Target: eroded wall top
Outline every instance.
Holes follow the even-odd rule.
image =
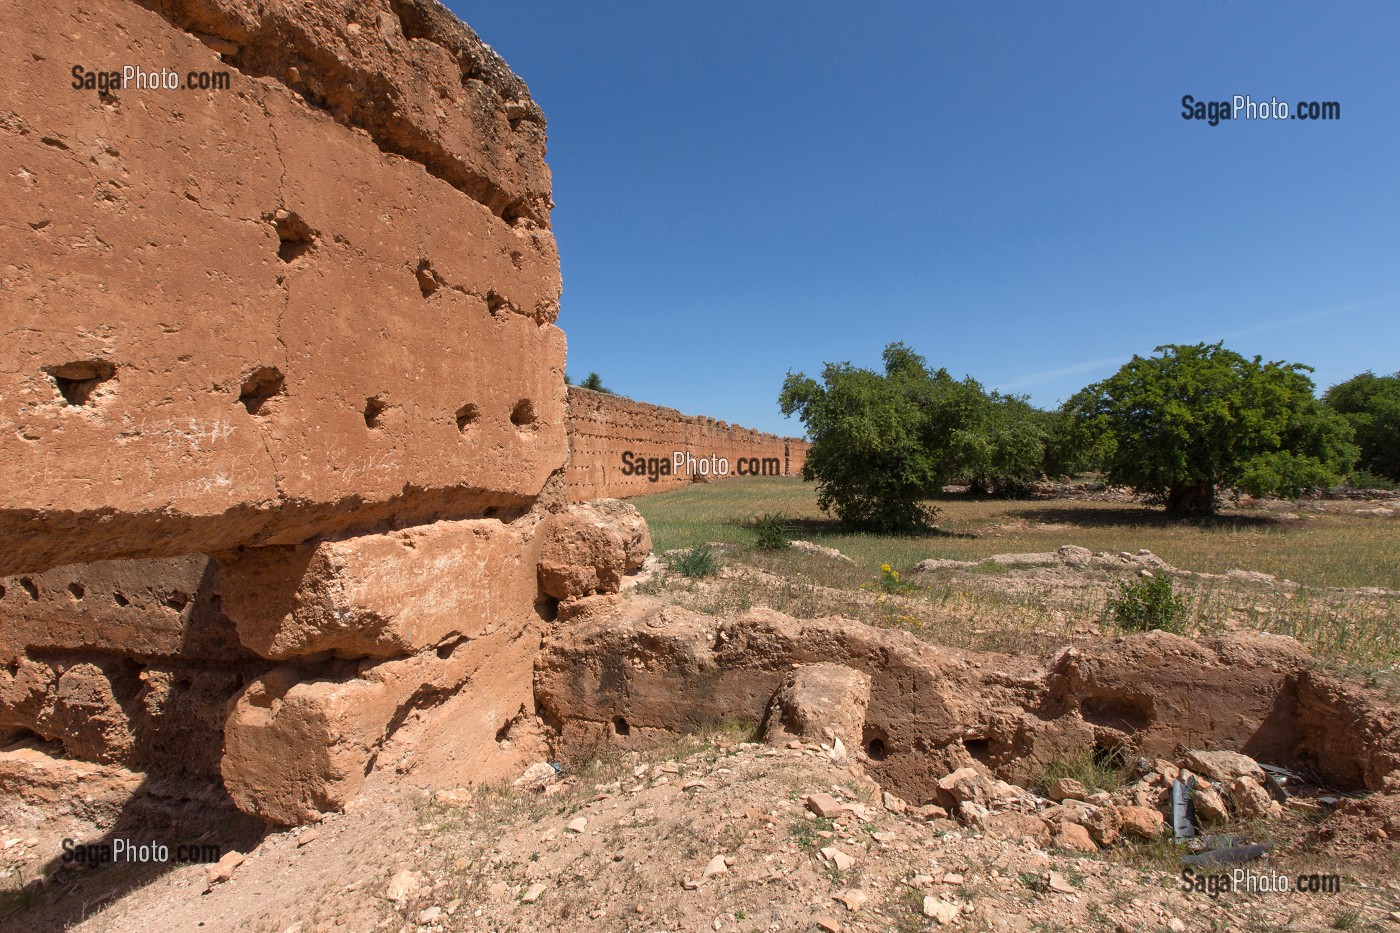
[[[0,25],[14,51],[0,67],[9,94],[0,108],[0,147],[8,222],[0,227],[0,302],[0,575],[98,559],[216,552],[247,544],[287,544],[328,533],[494,514],[527,508],[566,458],[563,335],[554,325],[560,290],[542,116],[520,80],[473,33],[437,4],[420,0],[269,2],[93,0],[81,7],[4,5]],[[128,67],[216,84],[227,74],[226,89],[73,88],[85,77]]]

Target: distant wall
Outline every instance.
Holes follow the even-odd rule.
[[[569,387],[567,425],[572,456],[566,477],[571,501],[643,495],[675,489],[713,474],[718,460],[726,461],[729,477],[740,475],[800,475],[809,445],[802,439],[779,437],[702,416],[685,415],[679,411],[577,387]],[[672,455],[678,450],[687,453],[696,462],[684,461],[677,469]]]

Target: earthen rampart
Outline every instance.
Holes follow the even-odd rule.
[[[636,401],[624,397],[573,386],[568,391],[568,434],[571,451],[567,477],[570,500],[581,501],[597,498],[621,498],[667,491],[699,481],[719,480],[717,462],[723,459],[726,476],[800,476],[809,444],[802,439],[775,436],[703,416],[686,415],[674,409]]]

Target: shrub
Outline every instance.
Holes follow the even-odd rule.
[[[750,526],[756,533],[755,546],[761,550],[774,551],[788,549],[790,545],[790,529],[786,516],[780,512],[760,514],[751,520]]]
[[[1164,574],[1121,584],[1118,595],[1110,598],[1109,606],[1117,627],[1125,631],[1144,632],[1156,629],[1179,634],[1184,631],[1187,603],[1185,599],[1176,595],[1171,579]]]
[[[700,544],[678,554],[668,555],[667,562],[669,569],[690,578],[699,578],[716,575],[720,568],[719,561],[708,544]]]
[[[1363,472],[1400,482],[1400,374],[1377,376],[1370,371],[1327,389],[1323,401],[1344,417],[1354,429],[1356,444],[1361,449],[1357,467]],[[1353,479],[1353,485],[1361,486]]]
[[[1352,472],[1348,478],[1349,485],[1356,489],[1369,489],[1392,490],[1396,488],[1396,484],[1386,477],[1364,469],[1359,469]]]

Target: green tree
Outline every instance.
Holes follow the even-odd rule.
[[[1042,415],[1022,397],[993,393],[983,395],[974,420],[959,431],[957,435],[959,447],[954,467],[968,479],[970,492],[1014,496],[1024,495],[1039,478],[1045,458],[1046,432]]]
[[[929,373],[923,359],[901,344],[891,344],[884,352],[885,374],[841,363],[824,366],[821,384],[801,373],[788,373],[778,401],[784,415],[798,414],[812,442],[803,471],[804,478],[818,482],[818,504],[824,511],[833,511],[844,526],[886,533],[915,531],[929,527],[937,513],[923,501],[940,491],[948,475],[931,448],[933,411],[919,404],[928,394]]]
[[[1169,515],[1190,516],[1214,513],[1218,487],[1234,487],[1253,494],[1299,495],[1303,490],[1335,483],[1356,458],[1349,424],[1315,398],[1309,367],[1281,362],[1262,363],[1259,356],[1250,360],[1217,344],[1157,346],[1155,357],[1135,357],[1110,378],[1081,390],[1068,405],[1095,439],[1111,481],[1131,485],[1140,492],[1163,496]]]
[[[595,372],[590,372],[582,381],[578,383],[579,387],[607,394],[616,394],[603,385],[599,374]]]
[[[1324,402],[1344,417],[1352,426],[1360,453],[1357,466],[1362,469],[1395,482],[1400,482],[1400,372],[1390,376],[1379,376],[1366,372],[1328,389],[1324,396]]]

